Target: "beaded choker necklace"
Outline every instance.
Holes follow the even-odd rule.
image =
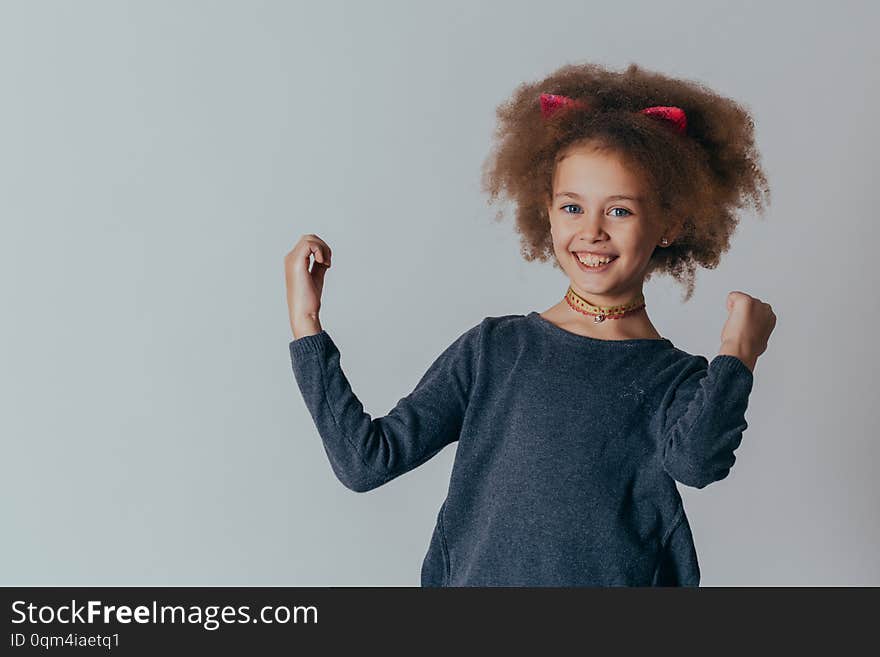
[[[645,300],[641,291],[634,300],[626,304],[604,307],[591,304],[575,292],[570,285],[565,296],[565,300],[571,308],[585,315],[592,315],[596,324],[607,319],[617,319],[645,307]]]

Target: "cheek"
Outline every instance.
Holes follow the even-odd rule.
[[[561,242],[570,238],[570,234],[572,231],[571,227],[556,221],[550,221],[550,232],[554,239]]]

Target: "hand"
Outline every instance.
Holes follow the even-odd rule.
[[[313,327],[311,333],[320,331],[318,321],[325,274],[331,265],[331,248],[322,239],[313,234],[304,234],[284,259],[288,306],[291,328],[296,338],[303,332],[299,327],[308,326]],[[313,254],[314,260],[310,271],[309,266]]]
[[[753,370],[758,356],[766,350],[769,338],[776,324],[776,317],[770,305],[756,298],[739,291],[731,291],[727,298],[727,308],[729,315],[721,333],[722,346],[719,353],[737,356],[746,363],[750,370]]]

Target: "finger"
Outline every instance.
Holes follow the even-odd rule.
[[[311,273],[313,277],[314,282],[318,289],[321,290],[323,285],[325,275],[328,267],[324,266],[318,266],[319,263],[316,264]]]
[[[321,258],[320,262],[327,265],[329,267],[331,263],[332,252],[328,244],[319,238],[317,238],[316,241],[320,246]]]
[[[304,239],[315,242],[326,249],[329,249],[327,242],[318,236],[314,234],[308,234],[303,236]]]
[[[728,312],[730,312],[736,302],[737,298],[737,292],[731,291],[727,296],[726,305]]]
[[[325,261],[322,246],[315,241],[311,240],[308,242],[309,250],[309,255],[314,255],[315,261],[323,264]]]
[[[330,250],[328,246],[322,242],[320,250],[321,257],[320,262],[328,267],[329,267],[331,263],[330,258]]]

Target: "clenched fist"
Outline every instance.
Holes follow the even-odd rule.
[[[331,248],[322,239],[313,234],[304,234],[284,258],[287,298],[291,328],[295,338],[320,332],[321,328],[318,316],[320,309],[325,274],[331,265]],[[313,255],[315,259],[310,270],[310,260]]]
[[[776,324],[776,317],[770,305],[754,297],[739,291],[731,291],[727,298],[727,308],[729,315],[721,334],[721,348],[718,354],[726,354],[739,357],[753,371],[758,357],[766,350],[769,338]]]

